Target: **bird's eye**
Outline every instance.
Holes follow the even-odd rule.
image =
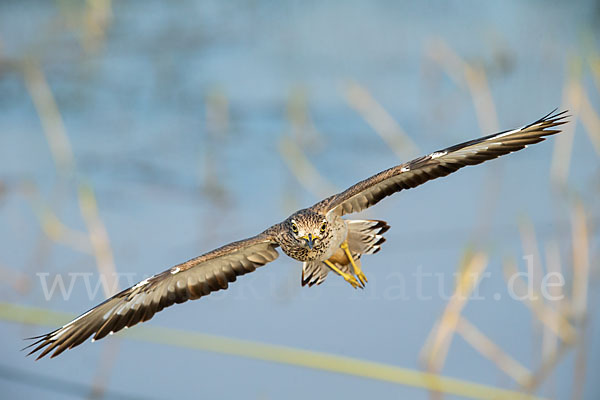
[[[322,226],[321,224],[320,232],[323,233],[326,231],[327,223],[328,222],[323,222]]]
[[[296,224],[294,223],[292,223],[291,228],[293,233],[298,233],[298,229]]]

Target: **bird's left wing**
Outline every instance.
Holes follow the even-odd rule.
[[[259,267],[278,258],[277,243],[268,230],[251,238],[229,244],[169,269],[142,281],[110,298],[62,327],[44,335],[32,338],[37,340],[26,348],[35,346],[29,354],[42,350],[37,359],[53,352],[52,357],[78,345],[94,334],[93,340],[97,340],[122,329],[150,319],[156,313],[174,304],[196,299],[215,291],[227,288],[229,282],[235,281],[236,277],[253,271]]]
[[[559,113],[555,111],[532,123],[520,128],[491,135],[456,145],[427,155],[389,169],[375,175],[352,186],[343,192],[328,198],[314,205],[311,209],[326,214],[331,212],[342,215],[363,210],[377,203],[384,198],[403,189],[413,188],[430,180],[445,176],[465,166],[479,164],[483,162],[524,148],[529,145],[543,141],[545,136],[556,134],[561,131],[552,128],[567,122],[565,111]]]

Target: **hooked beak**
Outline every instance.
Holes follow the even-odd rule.
[[[318,238],[317,237],[313,237],[312,234],[309,233],[308,235],[302,237],[302,239],[306,240],[308,246],[312,251],[314,244],[314,240]]]

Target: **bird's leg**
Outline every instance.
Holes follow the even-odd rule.
[[[349,283],[355,288],[359,288],[357,287],[363,288],[363,286],[359,283],[355,277],[350,274],[346,273],[342,271],[338,268],[331,262],[329,260],[325,260],[324,263],[329,266],[332,270],[341,276]]]
[[[361,283],[363,287],[368,281],[365,275],[362,271],[362,270],[356,263],[352,255],[349,250],[347,241],[344,241],[340,246],[344,251],[352,266],[354,270],[355,275],[357,276]]]

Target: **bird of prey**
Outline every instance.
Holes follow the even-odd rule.
[[[80,344],[93,335],[92,342],[108,335],[152,318],[154,314],[174,304],[196,299],[227,287],[239,276],[246,274],[276,259],[278,246],[289,257],[302,262],[302,285],[320,285],[331,271],[340,276],[355,288],[363,288],[367,281],[360,264],[361,256],[378,252],[384,240],[382,235],[390,228],[385,221],[343,219],[343,215],[361,211],[376,204],[384,198],[402,190],[413,188],[430,180],[445,176],[465,166],[478,164],[524,148],[560,131],[554,128],[567,122],[566,110],[557,114],[555,110],[539,120],[517,129],[494,134],[443,149],[388,169],[359,182],[340,193],[327,198],[310,207],[296,212],[283,221],[250,238],[231,243],[148,278],[117,294],[63,326],[47,334],[31,338],[35,340],[28,348],[33,347],[29,355],[41,351],[38,359],[50,354],[54,357]]]

